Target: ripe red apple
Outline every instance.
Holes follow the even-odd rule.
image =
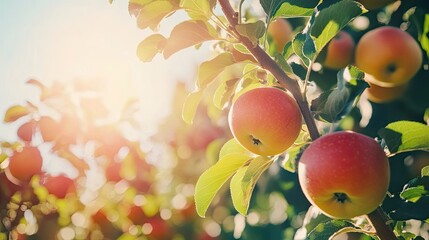
[[[60,130],[60,127],[59,123],[50,117],[46,116],[42,116],[38,122],[38,123],[42,137],[45,142],[49,142],[55,140],[59,134]]]
[[[419,45],[410,34],[398,28],[389,26],[385,26],[374,29],[368,32],[362,36],[357,45],[355,53],[355,61],[356,65],[367,74],[371,75],[366,80],[382,87],[391,87],[406,84],[420,70],[422,63],[422,52]]]
[[[356,0],[359,2],[368,10],[372,10],[387,6],[387,5],[396,1],[397,0]]]
[[[268,27],[267,31],[268,33],[272,38],[277,51],[277,52],[282,53],[285,45],[286,45],[286,43],[292,40],[293,34],[292,36],[293,29],[291,25],[287,19],[280,18],[271,22]]]
[[[45,175],[41,180],[41,184],[46,188],[49,193],[50,194],[54,195],[58,198],[62,199],[66,197],[68,193],[75,193],[76,191],[74,180],[68,177],[63,175],[55,176]]]
[[[18,137],[24,141],[27,142],[31,142],[35,130],[36,124],[32,121],[22,124],[18,129],[17,132]]]
[[[293,144],[300,133],[302,121],[301,115],[296,101],[284,91],[278,88],[272,87],[260,87],[246,92],[239,96],[233,104],[229,113],[229,125],[233,135],[241,145],[253,153],[266,156],[275,155],[283,152]]]
[[[305,149],[300,159],[298,166],[299,181],[304,194],[311,203],[319,208],[325,214],[333,218],[339,218],[346,219],[370,213],[380,205],[384,198],[388,189],[390,179],[389,164],[388,160],[383,150],[375,140],[362,134],[346,131],[329,134],[318,138]]]
[[[37,147],[28,146],[24,146],[21,151],[15,151],[10,158],[9,167],[8,165],[9,170],[13,177],[22,182],[27,182],[35,175],[41,173],[42,164],[43,160],[39,150]]]
[[[407,84],[405,85],[401,85],[390,87],[382,87],[377,85],[370,82],[369,83],[370,87],[365,90],[366,91],[366,95],[368,99],[369,100],[376,103],[384,103],[392,101],[401,97],[405,92],[407,88]]]
[[[328,44],[326,47],[326,52],[324,52],[325,55],[322,64],[324,67],[337,70],[343,68],[352,63],[353,59],[355,44],[354,40],[350,34],[344,31],[340,31]]]

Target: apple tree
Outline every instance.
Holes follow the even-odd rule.
[[[428,203],[428,181],[427,152],[429,148],[428,110],[429,100],[426,92],[429,82],[428,56],[429,52],[429,5],[423,0],[402,1],[374,1],[330,0],[318,1],[273,0],[245,1],[129,0],[129,12],[135,16],[139,29],[153,29],[153,34],[143,40],[137,47],[137,55],[144,62],[150,61],[159,54],[166,58],[185,48],[210,45],[214,55],[199,65],[194,90],[184,99],[182,119],[189,124],[199,124],[195,116],[203,99],[211,98],[206,111],[213,113],[215,109],[224,113],[218,121],[228,122],[233,136],[220,147],[217,161],[202,173],[195,185],[195,202],[197,213],[202,217],[212,214],[210,206],[228,182],[233,206],[237,212],[236,219],[247,219],[243,234],[233,236],[254,239],[257,235],[249,225],[257,225],[260,220],[257,210],[260,199],[272,197],[266,192],[282,184],[284,189],[276,188],[288,207],[278,209],[291,217],[283,219],[283,236],[287,239],[329,239],[340,234],[368,239],[427,239]],[[252,93],[267,89],[276,89],[291,98],[299,111],[289,110],[289,114],[300,116],[283,117],[283,107],[276,107],[282,100],[272,94]],[[157,32],[158,25],[173,14],[186,12],[187,18],[175,25],[168,36]],[[290,133],[289,127],[299,122],[299,133]],[[299,216],[299,206],[305,207],[306,214]],[[259,237],[272,236],[269,229]],[[262,151],[280,146],[279,151]],[[330,188],[334,191],[323,196]],[[226,222],[220,224],[227,229]]]

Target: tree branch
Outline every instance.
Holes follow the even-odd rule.
[[[245,45],[259,63],[261,67],[271,72],[274,76],[280,83],[284,87],[291,92],[297,103],[300,109],[302,115],[306,124],[310,135],[313,140],[317,139],[320,135],[318,131],[317,127],[312,114],[309,108],[309,105],[306,98],[302,96],[301,92],[300,87],[297,81],[287,76],[285,72],[281,68],[259,45],[254,45],[249,39],[245,37],[240,35],[236,30],[235,26],[238,25],[238,14],[232,7],[228,0],[219,0],[219,3],[230,25],[230,30],[233,31],[236,36],[238,36],[240,42]]]
[[[367,215],[367,217],[369,221],[375,229],[378,236],[379,236],[381,240],[392,240],[397,239],[396,235],[394,233],[391,228],[388,224],[388,219],[381,207],[378,207],[377,209]]]

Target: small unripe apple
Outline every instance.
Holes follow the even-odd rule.
[[[327,68],[334,69],[338,70],[343,68],[352,63],[354,53],[355,43],[353,39],[350,34],[344,31],[340,31],[328,44],[326,48],[325,56],[323,60],[322,65]]]
[[[366,95],[368,99],[369,100],[375,103],[386,103],[397,99],[401,97],[405,92],[407,88],[407,84],[405,85],[401,85],[390,87],[382,87],[377,85],[370,82],[369,83],[370,87],[365,90],[367,95]]]
[[[370,31],[363,35],[356,46],[355,57],[356,66],[371,76],[364,78],[369,82],[376,84],[382,87],[391,87],[405,84],[411,80],[414,75],[418,72],[422,64],[422,52],[419,45],[412,36],[398,28],[389,26],[383,26]]]
[[[277,52],[282,53],[285,45],[286,45],[286,43],[292,40],[293,34],[292,36],[293,29],[291,25],[288,20],[281,18],[275,20],[270,23],[267,30],[268,34],[272,37],[274,44],[276,48]]]
[[[347,219],[370,213],[378,207],[384,199],[388,189],[390,179],[389,164],[388,159],[383,150],[375,140],[364,135],[353,132],[343,131],[326,135],[317,139],[305,149],[299,161],[298,168],[299,181],[304,194],[311,203],[316,206],[325,214],[333,218]]]
[[[27,182],[35,175],[41,173],[42,164],[43,160],[39,150],[37,147],[28,146],[24,146],[21,151],[15,151],[10,158],[9,165],[8,167],[10,172],[13,177],[22,182]]]
[[[229,113],[229,125],[233,135],[241,145],[250,151],[258,155],[269,156],[278,154],[283,152],[291,146],[295,141],[300,133],[302,121],[301,115],[296,101],[284,91],[278,88],[272,87],[260,87],[248,91],[239,96],[233,104]]]
[[[356,0],[359,2],[368,10],[372,10],[387,6],[387,5],[396,1],[397,0]]]

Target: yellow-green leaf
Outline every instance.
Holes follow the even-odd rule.
[[[243,197],[242,201],[244,205],[243,206],[244,212],[242,212],[243,215],[247,214],[247,209],[248,209],[253,190],[258,180],[262,174],[262,173],[266,171],[272,163],[273,161],[271,158],[263,156],[258,156],[250,162],[250,163],[242,179],[242,183],[241,187],[243,192]]]
[[[259,38],[260,38],[264,35],[265,31],[265,24],[263,21],[259,20],[257,22],[251,23],[240,24],[236,26],[236,28],[237,32],[241,35],[246,37],[255,45],[257,45]]]
[[[15,105],[7,109],[7,110],[4,117],[4,122],[11,122],[15,121],[20,118],[29,114],[30,112],[30,111],[27,107],[20,105]]]
[[[221,159],[230,154],[238,154],[245,155],[251,157],[255,154],[252,153],[242,146],[240,144],[235,138],[233,138],[224,144],[220,151],[219,155],[219,159]]]
[[[234,78],[220,84],[217,88],[214,94],[213,98],[213,102],[216,107],[220,109],[223,109],[226,104],[230,99],[234,93],[234,91],[240,79],[238,78]]]
[[[217,33],[214,27],[207,22],[199,20],[191,20],[180,23],[174,27],[171,33],[169,38],[166,43],[163,54],[166,59],[170,57],[173,54],[181,50],[201,43],[205,41],[217,39]]]
[[[204,217],[206,212],[214,197],[219,190],[228,179],[242,166],[252,158],[248,156],[238,153],[224,155],[217,163],[205,171],[199,178],[196,184],[195,191],[195,199],[196,209],[199,216]]]
[[[246,205],[244,198],[244,194],[245,194],[242,187],[243,178],[248,168],[248,166],[244,166],[238,170],[232,178],[230,184],[230,191],[232,200],[234,207],[240,214],[245,215],[246,215],[248,208],[248,204]]]
[[[231,53],[227,52],[225,52],[221,54],[208,61],[203,62],[199,67],[198,74],[197,86],[200,88],[204,88],[212,82],[226,67],[231,65],[235,63],[234,59]]]
[[[184,121],[188,124],[192,124],[197,109],[203,95],[204,90],[198,90],[196,91],[191,93],[187,96],[183,105],[182,112],[182,117]]]
[[[184,9],[188,14],[189,17],[195,20],[208,20],[212,14],[212,10],[217,2],[214,0],[181,0],[180,7]]]
[[[169,15],[173,12],[178,9],[178,6],[174,6],[174,2],[167,0],[158,0],[149,3],[143,6],[140,10],[137,19],[137,24],[139,28],[144,29],[148,27],[153,30],[157,29],[159,24],[165,17]]]
[[[137,55],[141,61],[145,62],[149,62],[150,61],[154,58],[157,53],[161,52],[161,51],[166,40],[165,37],[159,34],[153,34],[142,41],[138,46],[137,51]]]

